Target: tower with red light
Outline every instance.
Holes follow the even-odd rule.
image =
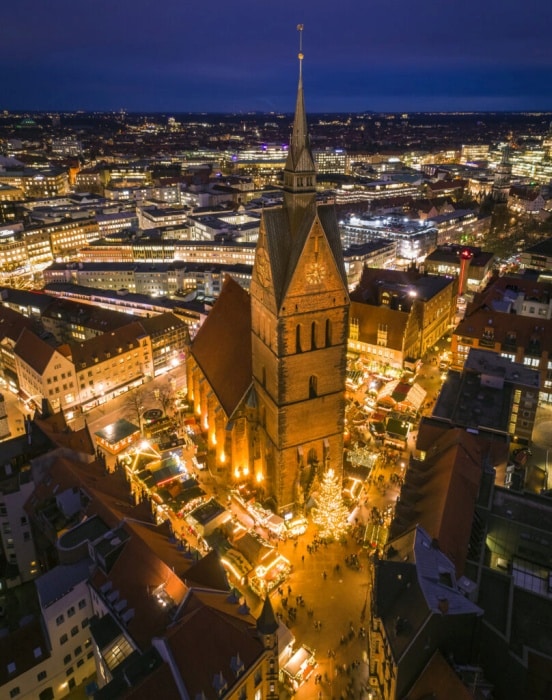
[[[474,256],[474,254],[471,250],[467,249],[463,249],[460,253],[460,269],[458,289],[458,293],[461,297],[465,290],[465,285],[467,277],[467,272],[471,261]]]

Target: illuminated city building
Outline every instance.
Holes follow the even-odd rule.
[[[444,245],[439,247],[425,258],[423,266],[428,273],[432,274],[459,277],[458,294],[462,295],[466,291],[475,292],[483,289],[490,280],[496,259],[493,253],[483,251],[479,248],[470,246],[452,245]]]
[[[509,160],[510,148],[508,144],[503,147],[501,159],[496,167],[494,177],[492,191],[492,197],[495,202],[500,203],[504,203],[508,201],[508,195],[511,185],[512,167]]]
[[[259,231],[260,215],[252,212],[247,212],[243,209],[237,212],[217,214],[213,213],[205,214],[191,214],[188,218],[190,226],[190,238],[196,241],[213,241],[221,238],[238,242],[256,243]]]
[[[500,277],[482,294],[477,296],[467,309],[464,317],[453,331],[451,344],[452,366],[459,369],[463,367],[471,348],[483,349],[495,353],[508,360],[538,372],[539,378],[538,398],[542,401],[552,402],[552,349],[550,340],[552,324],[551,314],[552,305],[550,293],[550,283],[539,283],[529,279]],[[526,420],[531,419],[528,413]]]
[[[134,322],[110,332],[81,342],[74,342],[62,347],[73,366],[73,371],[76,376],[75,395],[82,406],[86,408],[102,403],[134,386],[142,384],[145,378],[154,376],[151,339],[140,322]]]
[[[360,280],[364,266],[379,268],[385,268],[393,265],[395,261],[396,245],[394,242],[384,239],[376,240],[378,239],[361,244],[354,244],[346,248],[343,252],[345,267],[347,275],[348,286],[350,290],[357,286]]]
[[[65,194],[69,192],[69,184],[68,175],[65,170],[53,166],[41,169],[4,170],[0,170],[0,184],[5,184],[22,190],[26,198],[41,197],[50,197]]]
[[[56,138],[52,139],[51,146],[51,151],[54,156],[78,156],[82,155],[82,145],[74,136],[68,136],[66,137]]]
[[[384,238],[395,242],[397,263],[407,265],[413,262],[421,262],[425,256],[434,250],[437,244],[438,229],[427,221],[420,221],[397,216],[380,217],[352,215],[339,223],[344,247]]]
[[[514,441],[528,444],[531,439],[539,397],[540,376],[538,371],[525,364],[514,362],[504,354],[498,354],[480,346],[469,349],[461,372],[450,371],[434,408],[432,417],[446,421],[455,426],[479,433],[493,434],[506,443],[508,436]]]
[[[488,159],[489,155],[489,144],[463,144],[461,149],[460,158],[460,163],[468,163],[474,161],[483,161]]]
[[[515,186],[510,187],[507,200],[509,209],[513,212],[523,215],[538,215],[544,209],[546,201],[541,191],[540,186],[529,186],[527,187]]]
[[[24,199],[24,192],[21,187],[6,183],[0,183],[0,202],[13,201],[18,201]]]
[[[56,412],[71,408],[79,402],[79,390],[74,363],[60,349],[53,348],[31,331],[25,329],[19,337],[14,348],[15,364],[20,393],[23,399],[31,401],[37,406],[42,406],[42,399],[47,399],[52,409]]]
[[[365,268],[359,284],[351,293],[350,327],[349,346],[350,351],[362,357],[374,370],[384,371],[390,367],[396,372],[401,370],[406,359],[419,359],[448,331],[455,315],[458,284],[458,280],[451,277],[423,274],[414,268],[404,271],[385,269]]]
[[[454,211],[434,215],[427,219],[427,223],[436,227],[438,231],[437,240],[438,246],[449,244],[459,244],[468,238],[472,239],[476,237],[481,237],[489,228],[490,216],[483,219],[478,219],[476,211],[471,209],[459,209]]]
[[[312,153],[313,153],[314,162],[317,173],[339,173],[346,174],[347,172],[348,157],[345,149],[335,149],[328,148],[324,149],[313,149]]]
[[[141,229],[148,229],[157,228],[163,226],[170,226],[181,225],[187,222],[189,210],[183,207],[174,208],[163,208],[152,206],[145,206],[137,208],[138,223]]]
[[[86,246],[80,251],[79,260],[89,263],[111,262],[116,263],[134,262],[155,263],[168,263],[179,261],[190,263],[223,264],[239,264],[253,266],[255,251],[255,244],[234,241],[196,240],[192,241],[148,238],[144,236],[136,239],[109,242],[105,240],[94,242]]]
[[[536,270],[549,276],[552,269],[552,237],[526,248],[520,254],[520,265],[522,269],[531,269]]]

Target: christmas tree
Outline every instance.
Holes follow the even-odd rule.
[[[338,539],[347,532],[349,526],[348,521],[349,512],[343,501],[342,497],[340,480],[332,469],[328,469],[323,477],[317,499],[317,506],[312,508],[312,520],[318,526],[320,537],[327,540]]]

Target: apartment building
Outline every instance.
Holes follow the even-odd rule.
[[[156,375],[176,366],[185,360],[185,355],[190,343],[190,338],[187,324],[170,312],[169,312],[147,318],[143,318],[140,322],[151,340],[153,372]]]
[[[349,350],[365,356],[370,363],[392,366],[399,370],[406,358],[416,359],[424,355],[449,329],[455,313],[458,284],[456,279],[442,276],[421,274],[414,268],[404,271],[370,268],[365,268],[358,286],[350,294],[351,301],[349,343]]]
[[[244,265],[228,265],[217,263],[185,263],[181,260],[168,263],[55,263],[43,271],[44,284],[68,283],[96,289],[112,290],[121,294],[130,293],[153,297],[174,296],[183,292],[196,290],[208,296],[218,296],[225,274],[232,274],[248,289],[251,277],[251,267]]]
[[[120,211],[107,211],[101,214],[96,214],[96,220],[98,224],[98,229],[99,237],[101,238],[133,228],[138,225],[138,218],[134,206],[132,209]]]
[[[407,697],[409,690],[435,652],[439,649],[443,655],[453,657],[456,663],[470,663],[474,661],[473,639],[484,611],[467,598],[452,562],[440,550],[436,541],[419,525],[407,533],[392,540],[386,547],[385,558],[376,561],[372,591],[372,616],[368,629],[370,682],[384,700]]]
[[[143,382],[145,377],[153,377],[152,342],[140,322],[134,322],[115,330],[79,343],[70,343],[63,348],[73,365],[80,405],[86,408],[103,403],[124,391],[130,386],[137,386]]]
[[[504,277],[496,279],[483,294],[477,296],[467,309],[465,316],[453,332],[451,346],[452,366],[459,369],[463,367],[471,348],[484,349],[538,372],[540,380],[539,397],[541,401],[552,402],[552,312],[551,287],[549,283],[539,283],[531,279]]]
[[[60,350],[54,348],[28,329],[24,329],[16,342],[14,349],[15,364],[19,385],[19,389],[23,399],[40,406],[43,399],[47,399],[51,409],[55,412],[72,408],[79,402],[79,391],[75,368],[72,361]]]
[[[17,583],[24,583],[35,578],[39,570],[34,540],[32,536],[31,526],[24,506],[34,490],[29,464],[20,469],[15,468],[11,465],[9,450],[4,450],[3,458],[4,462],[0,470],[0,543],[9,571],[3,571],[1,578],[4,585],[9,579],[9,585],[13,586]]]

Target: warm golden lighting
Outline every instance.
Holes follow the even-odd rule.
[[[243,471],[244,476],[247,476],[249,473],[249,468],[248,466],[244,466]]]
[[[204,430],[208,431],[209,425],[207,417],[204,420],[203,427],[204,425]]]
[[[221,463],[225,463],[226,459],[226,456],[224,452],[222,452],[220,456],[220,461]]]
[[[234,471],[234,477],[237,479],[239,479],[241,474],[240,471],[240,470],[237,466]]]
[[[256,479],[257,483],[261,483],[264,479],[262,472],[258,472],[256,475]]]
[[[216,433],[215,435],[214,431],[211,436],[211,443],[214,445],[218,444],[217,443]]]

